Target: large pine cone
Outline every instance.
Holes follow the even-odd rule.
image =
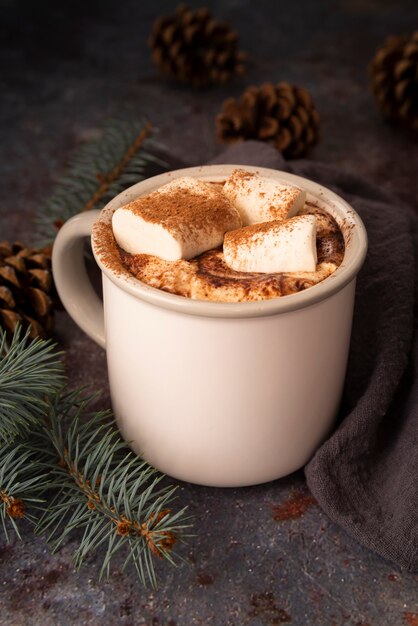
[[[0,324],[10,336],[19,322],[24,329],[30,327],[30,337],[47,337],[52,330],[54,315],[52,295],[53,291],[53,283],[51,269],[51,258],[47,250],[40,250],[29,248],[18,242],[12,244],[4,240],[0,245]]]
[[[235,74],[243,74],[245,55],[238,51],[238,35],[232,30],[228,24],[214,20],[208,8],[202,8],[194,11],[184,5],[179,5],[173,15],[159,17],[154,24],[149,43],[152,50],[152,59],[163,74],[179,81],[199,87],[214,83],[225,83]]]
[[[319,117],[309,93],[306,89],[283,82],[277,84],[266,83],[258,87],[254,86],[249,87],[242,95],[238,101],[233,98],[226,99],[221,110],[216,119],[216,130],[218,140],[224,143],[232,143],[243,140],[250,139],[262,140],[271,144],[275,147],[287,158],[301,157],[318,139],[319,123]]]
[[[418,132],[418,30],[410,36],[390,36],[376,52],[370,67],[372,91],[382,112],[387,119],[404,123],[410,129]]]

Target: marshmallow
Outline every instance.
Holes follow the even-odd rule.
[[[289,272],[312,272],[316,270],[317,257],[316,248],[316,219],[314,215],[304,215],[291,218],[284,222],[272,221],[248,226],[225,234],[223,250],[225,262],[232,269],[239,272],[257,272],[266,273]]]
[[[185,177],[176,179],[146,196],[139,197],[132,202],[116,210],[112,219],[113,234],[119,246],[124,250],[132,254],[149,254],[170,261],[192,258],[207,250],[221,246],[225,231],[241,228],[242,224],[239,212],[223,194],[220,188],[191,177]]]
[[[282,221],[295,215],[303,206],[306,200],[306,192],[299,187],[281,183],[276,180],[258,175],[244,170],[236,169],[226,181],[223,188],[223,192],[231,201],[241,214],[243,224],[247,225],[274,220]]]

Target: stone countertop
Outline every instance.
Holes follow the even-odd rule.
[[[408,133],[383,122],[368,91],[367,66],[376,48],[388,34],[409,32],[418,22],[418,12],[415,1],[350,0],[286,3],[269,1],[231,0],[207,2],[216,17],[230,22],[240,34],[241,48],[249,54],[248,74],[225,86],[196,91],[160,80],[150,61],[147,40],[153,20],[161,13],[172,11],[176,3],[126,0],[60,3],[12,1],[2,4],[1,51],[1,126],[0,163],[2,178],[0,209],[0,238],[31,241],[31,219],[50,192],[74,149],[99,131],[108,116],[146,113],[160,130],[160,139],[173,157],[195,164],[208,161],[222,150],[215,140],[214,118],[226,96],[238,96],[249,84],[285,80],[309,88],[321,116],[321,140],[308,156],[314,160],[332,162],[375,183],[411,205],[417,204],[417,145]],[[104,625],[188,626],[196,623],[223,626],[290,624],[299,625],[418,626],[418,576],[406,573],[359,545],[326,517],[310,498],[301,472],[266,485],[237,489],[212,489],[181,483],[178,503],[188,505],[196,520],[194,534],[181,550],[185,560],[175,569],[158,562],[159,590],[142,589],[131,569],[121,574],[122,557],[116,559],[109,581],[98,581],[101,554],[91,556],[79,572],[75,571],[70,557],[78,536],[73,536],[55,556],[42,538],[34,538],[29,527],[23,528],[23,541],[0,542],[0,624],[7,626]],[[64,312],[57,315],[56,338],[64,348],[71,382],[103,390],[103,405],[109,405],[104,352],[81,333]]]

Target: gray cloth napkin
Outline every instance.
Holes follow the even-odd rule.
[[[260,142],[251,141],[237,145],[218,156],[212,163],[231,163],[264,167],[288,171],[304,176],[332,189],[352,204],[365,223],[369,240],[368,256],[358,278],[351,347],[344,393],[336,429],[317,451],[305,468],[308,485],[320,506],[330,518],[361,543],[402,567],[412,571],[418,571],[418,381],[416,375],[418,364],[418,298],[417,279],[418,233],[417,216],[400,202],[356,177],[332,166],[301,160],[287,163],[276,150]]]

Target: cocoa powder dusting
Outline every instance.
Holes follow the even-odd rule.
[[[279,228],[284,229],[288,232],[291,233],[298,224],[301,216],[297,216],[289,219],[285,222],[279,220],[275,220],[253,224],[226,233],[224,239],[233,250],[251,240],[255,241],[258,235],[262,235],[271,231],[275,231]]]
[[[93,229],[96,252],[105,266],[118,275],[134,276],[138,280],[152,287],[188,298],[218,302],[240,302],[265,300],[293,294],[313,286],[331,275],[342,261],[344,254],[344,238],[334,218],[326,211],[312,202],[307,202],[298,215],[312,214],[316,216],[318,264],[315,272],[274,273],[270,274],[258,273],[236,272],[226,265],[221,247],[206,252],[191,260],[165,261],[158,257],[144,254],[132,255],[120,249],[113,236],[110,214],[96,224]],[[248,229],[261,230],[271,228],[270,222],[231,231],[225,237],[240,237],[239,232]],[[220,193],[223,185],[218,183],[206,183],[207,187]],[[216,202],[213,195],[209,199],[200,195],[192,201]],[[192,205],[188,204],[184,207],[184,193],[183,198],[183,210],[194,212]],[[242,178],[255,176],[251,173],[246,173]],[[167,211],[169,205],[165,204]]]
[[[100,220],[101,221],[96,222],[93,228],[93,236],[95,244],[95,250],[101,261],[108,269],[118,275],[124,274],[126,275],[130,275],[129,271],[126,268],[121,262],[118,246],[113,235],[111,224]]]
[[[326,245],[321,253],[322,257],[314,272],[274,273],[270,274],[262,273],[238,272],[228,267],[224,261],[223,253],[221,248],[208,251],[189,261],[182,260],[173,262],[165,261],[157,257],[145,255],[131,255],[122,252],[122,262],[137,279],[153,287],[175,294],[195,299],[219,302],[238,302],[266,300],[296,293],[316,284],[333,273],[338,265],[335,261],[341,262],[343,254],[339,241],[340,236],[338,226],[326,213],[327,220],[320,216],[317,232],[317,245],[323,236],[328,237]],[[227,236],[234,236],[230,231]],[[333,232],[336,238],[330,237]]]
[[[297,519],[303,516],[309,508],[317,504],[316,499],[308,492],[304,491],[292,492],[288,498],[288,499],[279,505],[273,506],[273,519],[276,521],[287,521]]]
[[[263,207],[263,212],[266,220],[285,220],[288,214],[289,207],[291,207],[298,197],[300,193],[301,189],[297,186],[286,184],[277,181],[277,186],[273,196],[270,190],[270,194],[271,205]],[[258,192],[253,188],[248,187],[247,182],[258,176],[254,173],[241,169],[237,169],[232,172],[228,182],[228,194],[233,199],[237,194],[249,196],[256,192],[259,198],[264,199],[266,195],[261,186],[261,179],[259,179],[259,188]]]
[[[206,194],[196,192],[186,187],[179,187],[167,193],[162,193],[158,190],[146,196],[140,197],[123,207],[148,222],[162,225],[173,234],[182,238],[191,236],[195,232],[205,231],[216,229],[224,231],[223,225],[227,224],[233,228],[240,224],[239,214],[228,198],[223,194],[220,186],[202,183],[207,189]]]
[[[235,169],[232,173],[230,177],[230,178],[239,183],[240,182],[247,181],[253,178],[257,175],[256,173],[241,169]]]

